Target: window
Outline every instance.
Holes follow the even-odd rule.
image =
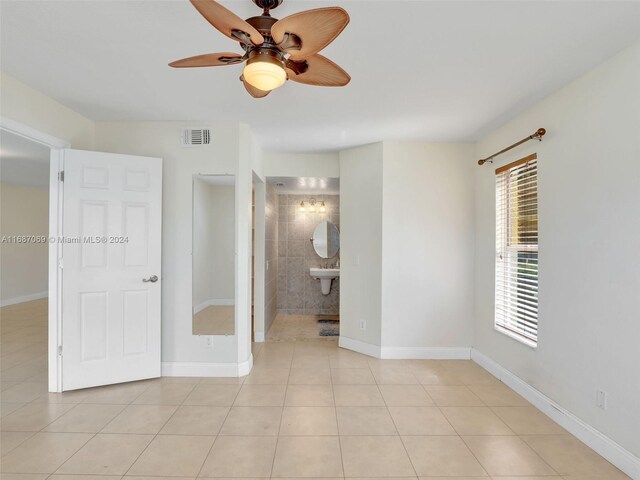
[[[537,155],[533,154],[496,170],[496,248],[495,291],[495,325],[496,329],[531,346],[537,346],[538,318],[538,211],[537,188]]]

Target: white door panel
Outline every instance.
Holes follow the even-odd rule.
[[[64,150],[64,170],[63,235],[66,242],[63,247],[63,306],[62,339],[63,391],[155,377],[160,376],[161,232],[162,159],[73,150]],[[156,275],[157,282],[142,281]]]

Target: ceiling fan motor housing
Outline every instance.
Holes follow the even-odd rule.
[[[253,0],[254,3],[259,7],[266,11],[276,8],[281,4],[283,0]]]

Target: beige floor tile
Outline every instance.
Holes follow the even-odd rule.
[[[220,431],[220,435],[242,435],[247,436],[270,435],[278,435],[282,412],[282,407],[232,407]]]
[[[229,411],[229,407],[201,406],[183,405],[177,409],[173,416],[169,419],[160,432],[162,434],[191,435],[206,435],[213,436],[217,435]]]
[[[514,436],[463,436],[463,440],[489,474],[495,476],[554,475],[558,474],[523,441],[519,438]]]
[[[242,385],[247,377],[204,377],[199,379],[199,384],[212,385]]]
[[[242,386],[234,404],[236,406],[281,406],[284,404],[284,400],[286,389],[286,385],[245,385]]]
[[[241,387],[240,385],[229,385],[223,384],[219,385],[203,384],[198,384],[184,401],[184,405],[220,406],[231,406],[235,400]]]
[[[140,434],[157,434],[174,413],[178,407],[171,405],[129,405],[101,431],[103,433]]]
[[[244,385],[254,384],[273,385],[287,385],[290,371],[289,369],[263,368],[256,367],[252,369],[251,373],[245,379]]]
[[[332,385],[288,385],[286,393],[285,405],[290,406],[330,406],[334,405],[334,399]]]
[[[154,437],[150,435],[99,434],[94,437],[61,467],[56,473],[67,474],[117,475],[123,475],[131,466],[148,445]]]
[[[47,478],[50,480],[120,480],[122,477],[119,475],[112,476],[98,475],[68,475],[54,474]],[[142,480],[144,479],[138,478],[134,480]],[[175,478],[171,480],[179,480]]]
[[[0,456],[4,455],[15,448],[29,438],[35,434],[34,432],[0,432]]]
[[[525,436],[521,438],[561,475],[577,475],[606,476],[610,479],[626,478],[618,469],[574,437],[567,435],[543,435],[539,436]]]
[[[264,368],[287,369],[291,368],[292,364],[292,354],[282,354],[278,353],[272,354],[269,352],[261,352],[254,362],[254,366],[258,368]]]
[[[121,405],[80,404],[75,406],[69,411],[47,426],[44,430],[52,432],[87,433],[97,433],[119,414],[125,407]]]
[[[530,403],[508,387],[501,383],[494,385],[470,385],[469,389],[473,391],[487,406],[531,406]]]
[[[388,407],[390,413],[397,428],[398,432],[402,435],[455,435],[456,432],[441,412],[439,408],[435,407]]]
[[[39,431],[71,409],[74,405],[60,404],[28,404],[23,407],[15,411],[0,420],[0,430],[5,431]]]
[[[376,381],[378,384],[397,385],[405,385],[418,384],[418,380],[416,378],[408,368],[378,367],[372,367],[371,369]]]
[[[341,406],[384,406],[385,404],[378,388],[376,385],[334,385],[334,393],[336,405]]]
[[[420,385],[377,385],[387,406],[433,406],[434,404],[433,400],[429,397],[424,388]]]
[[[331,384],[331,379],[329,368],[292,368],[290,374],[288,381],[290,385],[316,385]]]
[[[292,363],[292,368],[296,369],[303,368],[328,369],[330,365],[329,362],[329,354],[311,355],[301,355],[294,355]]]
[[[347,368],[339,368],[335,369],[331,369],[331,379],[333,384],[360,385],[372,385],[376,383],[375,379],[369,368],[359,368],[355,369]]]
[[[565,430],[544,414],[534,407],[529,406],[527,407],[493,407],[492,409],[517,435],[531,435],[568,434]]]
[[[411,477],[417,475],[402,443],[399,436],[344,436],[340,438],[345,472],[345,477]]]
[[[336,353],[331,354],[329,357],[330,367],[333,368],[368,368],[367,356],[344,350],[341,350]]]
[[[157,435],[127,473],[129,475],[157,475],[165,477],[181,476],[190,477],[196,477],[207,456],[216,437],[198,436]]]
[[[4,477],[4,473],[52,473],[91,439],[91,434],[59,433],[37,433],[22,443],[3,457],[0,467]]]
[[[21,408],[26,405],[23,403],[4,403],[0,404],[0,418],[3,418],[8,415]]]
[[[132,383],[128,384],[123,384],[100,387],[84,390],[87,394],[81,403],[110,404],[128,404],[132,402],[144,392],[150,386],[143,384]]]
[[[200,477],[270,477],[276,447],[277,437],[264,436],[260,437],[219,436],[217,437],[200,473]]]
[[[457,386],[464,385],[461,379],[454,374],[439,367],[420,365],[414,365],[410,367],[413,374],[419,382],[424,385],[434,385]]]
[[[151,385],[144,393],[135,399],[134,404],[163,405],[181,405],[187,397],[195,388],[197,381],[195,378],[192,383],[160,383],[155,385]]]
[[[337,407],[336,411],[338,423],[338,428],[340,435],[397,435],[398,433],[390,414],[386,407]]]
[[[28,403],[47,393],[47,384],[45,383],[22,382],[4,390],[0,394],[0,402],[5,403]]]
[[[461,439],[457,436],[407,436],[402,439],[418,475],[423,476],[486,476],[485,471]]]
[[[442,412],[459,435],[514,435],[514,433],[489,407],[440,407]]]
[[[53,478],[48,474],[24,474],[2,473],[2,480],[44,480],[48,478]]]
[[[73,391],[58,393],[47,393],[37,398],[33,403],[60,403],[77,404],[82,402],[88,395],[88,390],[77,390]]]
[[[317,436],[322,435],[338,435],[335,407],[308,407],[304,406],[298,407],[292,407],[286,406],[283,411],[280,429],[280,435],[306,436],[307,435]]]
[[[301,437],[281,437],[278,442],[274,463],[272,477],[341,477],[343,473],[339,440],[337,436],[303,436]]]
[[[455,386],[427,385],[425,388],[430,397],[434,400],[435,404],[439,406],[484,406],[484,404],[467,386]]]

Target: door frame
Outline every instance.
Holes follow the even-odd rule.
[[[64,154],[63,149],[71,147],[68,141],[53,136],[16,121],[0,116],[0,129],[48,147],[50,152],[49,213],[49,237],[58,238],[61,233],[63,183],[59,181],[59,172],[63,171]],[[48,391],[53,392],[62,392],[62,379],[61,356],[57,348],[61,345],[62,319],[61,304],[62,286],[62,278],[60,266],[62,243],[49,241],[48,257]]]

